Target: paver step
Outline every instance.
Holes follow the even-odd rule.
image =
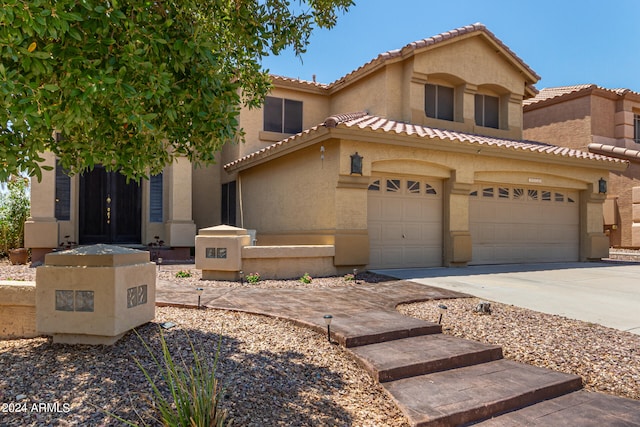
[[[484,427],[552,426],[556,427],[571,426],[590,427],[613,426],[640,426],[640,401],[582,390],[548,400],[474,424]]]
[[[383,383],[382,385],[394,399],[406,416],[412,426],[443,426],[458,425],[488,418],[495,415],[520,408],[578,390],[583,385],[580,377],[502,359],[486,363]]]
[[[410,377],[498,360],[502,358],[502,350],[500,346],[487,344],[442,334],[433,334],[390,341],[353,348],[351,350],[358,358],[361,365],[377,380],[382,383]]]
[[[350,348],[400,339],[417,336],[442,333],[442,325],[404,316],[397,312],[377,311],[372,310],[349,314],[334,314],[331,328],[332,338],[345,347]]]

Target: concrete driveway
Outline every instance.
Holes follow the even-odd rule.
[[[474,266],[463,268],[436,268],[375,270],[375,272],[428,285],[470,294],[487,300],[514,305],[545,313],[560,315],[569,318],[595,323],[640,335],[640,263],[607,261],[594,263],[558,263],[519,265]]]

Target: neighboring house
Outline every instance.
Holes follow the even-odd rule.
[[[605,203],[603,219],[605,231],[609,236],[611,247],[640,247],[640,94],[626,89],[607,89],[591,84],[542,89],[536,97],[524,101],[524,134],[526,138],[619,158],[630,162],[628,169],[623,171],[612,171],[608,177],[608,196]]]
[[[224,146],[219,166],[193,170],[187,162],[170,165],[161,178],[152,178],[130,196],[132,208],[116,205],[108,214],[96,207],[94,216],[86,213],[96,192],[95,205],[110,194],[127,193],[124,183],[94,182],[87,177],[56,180],[53,172],[33,187],[32,230],[48,230],[51,243],[66,233],[86,242],[103,239],[105,234],[90,235],[86,226],[99,217],[112,242],[126,235],[106,223],[109,215],[123,216],[138,224],[125,239],[132,243],[145,243],[157,234],[172,247],[192,246],[195,229],[223,223],[257,231],[257,245],[334,244],[336,272],[363,266],[370,268],[456,266],[471,264],[589,260],[608,256],[608,240],[600,226],[605,195],[598,192],[598,181],[611,170],[622,172],[628,163],[619,159],[522,140],[522,102],[536,95],[537,74],[480,23],[419,41],[381,55],[333,83],[323,84],[276,76],[272,77],[274,86],[262,109],[243,110],[239,121],[246,134],[246,144]],[[65,219],[58,218],[58,204],[50,194],[65,194]],[[27,235],[32,248],[52,248],[32,233]]]

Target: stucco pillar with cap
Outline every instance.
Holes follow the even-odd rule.
[[[609,238],[603,233],[603,206],[606,199],[606,193],[593,192],[597,187],[597,183],[588,185],[588,189],[581,192],[580,201],[581,205],[580,210],[581,241],[580,256],[580,261],[599,260],[609,256]]]
[[[24,241],[25,247],[32,249],[32,261],[38,261],[44,259],[44,254],[57,247],[59,243],[58,232],[58,225],[55,215],[56,174],[55,167],[55,155],[50,152],[46,152],[41,155],[45,159],[41,166],[49,166],[53,168],[51,171],[42,169],[42,178],[39,182],[35,177],[31,179],[30,197],[31,207],[31,215],[25,223],[24,236]]]
[[[165,223],[165,240],[167,244],[173,247],[192,247],[195,245],[196,227],[192,215],[192,165],[186,158],[182,157],[177,159],[165,169],[168,184],[167,193],[168,199],[167,203],[168,211],[167,220]]]
[[[468,262],[472,260],[472,240],[470,230],[469,201],[469,194],[471,189],[472,183],[462,181],[461,177],[457,176],[456,172],[452,172],[451,178],[446,181],[444,207],[445,211],[444,218],[444,254],[443,265],[452,267],[459,266],[466,266]]]

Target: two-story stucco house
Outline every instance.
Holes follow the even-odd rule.
[[[126,193],[121,184],[84,177],[67,178],[54,172],[32,187],[34,207],[26,238],[32,248],[49,249],[67,233],[82,243],[104,239],[105,234],[90,234],[92,221],[102,222],[108,240],[147,243],[157,234],[172,247],[192,247],[195,229],[223,223],[256,230],[258,245],[319,244],[334,245],[336,272],[355,266],[374,268],[587,260],[608,256],[608,240],[602,230],[602,208],[606,195],[599,193],[598,181],[612,170],[622,172],[628,162],[601,155],[523,140],[523,101],[536,95],[537,74],[483,25],[476,24],[425,39],[383,54],[329,85],[273,76],[273,89],[262,109],[241,111],[240,123],[246,134],[246,144],[224,146],[219,165],[195,170],[185,161],[169,166],[163,174],[144,183],[129,196],[130,204],[114,205],[113,194]],[[113,228],[114,216],[119,224],[123,216],[138,224],[125,234]],[[111,201],[88,214],[94,192]],[[65,218],[57,217],[62,200],[59,185],[65,185]]]
[[[608,179],[608,195],[604,208],[604,222],[605,232],[610,236],[610,245],[616,247],[640,247],[640,94],[627,89],[606,89],[593,84],[587,84],[543,89],[534,97],[524,101],[524,137],[532,139],[627,160],[631,163],[626,171],[612,171]]]

